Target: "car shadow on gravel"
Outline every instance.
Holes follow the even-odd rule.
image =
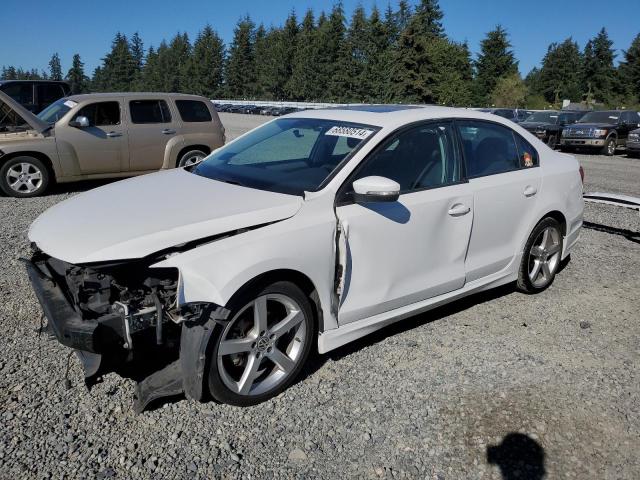
[[[545,455],[544,448],[535,440],[525,434],[512,432],[506,435],[500,444],[488,446],[486,458],[488,464],[495,465],[499,467],[503,480],[541,480],[545,477],[546,473],[544,464],[545,460]]]

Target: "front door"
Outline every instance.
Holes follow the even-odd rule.
[[[344,324],[355,321],[461,288],[465,282],[464,262],[471,230],[473,214],[473,197],[468,184],[462,180],[461,161],[455,140],[453,125],[448,122],[434,122],[411,127],[394,135],[366,159],[345,184],[337,199],[337,216],[344,232],[345,265],[344,282],[339,310],[339,323]],[[401,193],[398,202],[358,204],[353,201],[352,181],[369,176],[382,176],[400,183]]]
[[[78,117],[86,117],[89,121],[89,127],[75,127],[68,124],[64,125],[56,125],[55,131],[56,139],[60,150],[74,151],[80,173],[85,174],[99,174],[126,171],[128,166],[127,132],[122,123],[121,106],[122,100],[118,99],[91,103],[82,107],[78,112],[73,115],[71,122],[76,121]],[[65,142],[67,148],[61,148]]]
[[[163,165],[167,143],[176,138],[180,127],[175,115],[171,111],[167,101],[161,98],[156,99],[136,99],[128,101],[129,113],[129,133],[130,167],[132,171],[143,171],[160,169]]]

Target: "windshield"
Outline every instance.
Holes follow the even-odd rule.
[[[62,98],[51,104],[39,113],[37,115],[41,120],[50,124],[54,124],[66,114],[69,110],[77,105],[77,102],[64,98]]]
[[[595,112],[590,112],[584,115],[578,122],[579,123],[617,123],[619,118],[619,112],[615,111],[593,111]]]
[[[533,122],[550,123],[554,124],[557,123],[558,117],[558,112],[535,112],[526,118],[526,122]]]
[[[253,188],[288,194],[301,195],[306,191],[316,191],[345,158],[367,141],[378,129],[372,126],[320,119],[288,118],[274,121],[257,128],[238,140],[212,153],[194,170],[195,174],[209,178]]]

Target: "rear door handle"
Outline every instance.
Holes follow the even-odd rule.
[[[161,131],[163,134],[168,135],[175,134],[176,132],[175,130],[169,129],[165,129]]]
[[[470,212],[471,208],[463,204],[458,203],[454,205],[448,210],[448,214],[455,217],[465,215]]]
[[[118,137],[122,136],[122,133],[113,131],[112,131],[108,133],[107,132],[106,136],[111,138]]]
[[[530,197],[534,196],[537,192],[537,189],[534,187],[529,185],[525,187],[524,192],[523,192],[526,197]]]

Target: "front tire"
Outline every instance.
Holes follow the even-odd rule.
[[[50,182],[50,176],[49,171],[43,162],[35,157],[27,156],[19,156],[7,160],[0,168],[0,188],[6,195],[14,197],[23,198],[34,197],[42,194],[47,188]]]
[[[612,156],[615,154],[616,148],[616,138],[614,137],[610,137],[608,138],[607,138],[604,145],[601,150],[601,154],[607,156]]]
[[[216,401],[238,406],[248,406],[258,404],[277,395],[290,386],[300,372],[309,355],[315,336],[315,322],[311,302],[301,289],[291,282],[276,282],[264,288],[253,289],[233,300],[230,309],[229,321],[222,326],[217,327],[210,341],[208,364],[208,385],[210,394]]]
[[[531,294],[541,292],[551,285],[560,266],[563,247],[563,238],[559,222],[553,218],[547,217],[536,225],[525,246],[518,274],[517,287],[521,292]]]

